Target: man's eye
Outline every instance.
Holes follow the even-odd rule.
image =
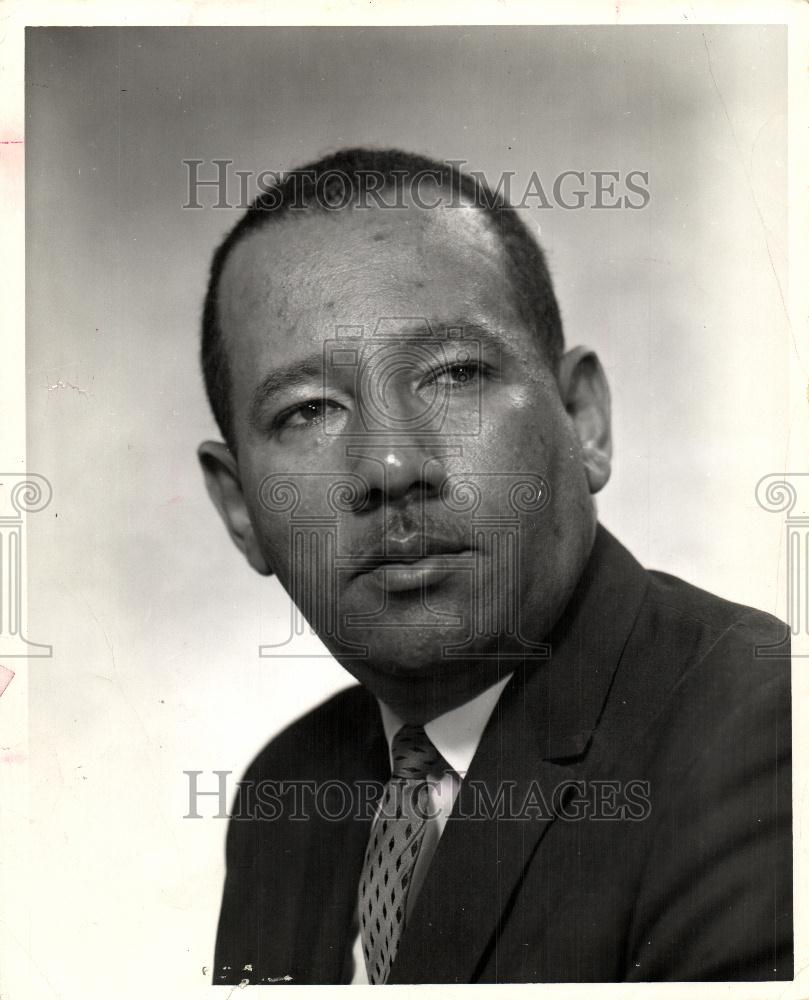
[[[463,388],[477,382],[481,374],[481,366],[474,362],[452,364],[435,373],[429,381],[437,384],[450,386],[454,389]]]
[[[329,400],[321,399],[312,399],[285,411],[276,418],[275,424],[278,429],[297,428],[302,428],[319,424],[331,413],[340,409],[339,405]]]

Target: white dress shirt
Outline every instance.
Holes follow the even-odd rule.
[[[469,701],[435,718],[423,726],[428,737],[449,766],[439,782],[429,782],[430,812],[420,852],[413,873],[407,901],[407,914],[411,912],[413,905],[426,876],[438,842],[453,808],[456,798],[491,714],[512,673],[510,673]],[[368,985],[358,918],[355,914],[356,935],[352,951],[354,970],[351,985]],[[389,706],[380,701],[379,705],[385,734],[391,755],[393,736],[405,723]]]

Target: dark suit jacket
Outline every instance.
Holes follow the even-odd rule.
[[[401,940],[390,983],[711,980],[792,979],[790,680],[785,625],[766,615],[719,599],[666,574],[646,571],[601,527],[581,584],[552,635],[549,660],[514,673],[488,724]],[[244,777],[229,826],[226,879],[216,947],[213,984],[278,981],[323,984],[349,982],[356,890],[373,809],[373,794],[362,818],[344,804],[339,782],[361,791],[389,778],[387,748],[375,699],[361,687],[348,688],[289,727],[262,751]],[[278,782],[317,782],[319,801],[291,791],[273,799]],[[482,788],[493,805],[487,818],[464,818],[481,809]],[[517,807],[497,809],[498,789]],[[254,818],[260,800],[266,818]]]

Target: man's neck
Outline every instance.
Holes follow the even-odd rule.
[[[396,685],[385,685],[387,689],[373,692],[379,700],[386,704],[399,718],[408,723],[422,725],[470,701],[500,679],[500,670],[490,671],[475,670],[473,666],[469,672],[454,678],[452,684],[443,679],[439,682],[426,683],[422,680],[408,683],[403,677]]]

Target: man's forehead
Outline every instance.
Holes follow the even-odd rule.
[[[338,274],[351,262],[341,255],[359,252],[373,255],[380,260],[408,255],[416,251],[450,259],[460,256],[501,257],[502,246],[482,211],[468,204],[454,205],[448,204],[429,209],[411,205],[404,208],[359,207],[330,212],[320,209],[291,209],[279,220],[270,219],[240,241],[231,252],[222,277],[222,290],[234,284],[236,292],[252,281],[263,282],[275,273],[282,281],[290,270],[299,271],[329,262]]]
[[[219,293],[219,318],[229,349],[235,336],[295,331],[296,339],[322,335],[325,319],[330,329],[342,324],[366,325],[379,321],[380,298],[392,314],[413,315],[417,302],[433,308],[430,298],[467,299],[469,294],[479,295],[485,283],[489,297],[502,298],[503,248],[480,210],[470,206],[443,207],[429,210],[412,207],[404,209],[350,209],[330,214],[319,210],[307,210],[285,220],[271,221],[244,238],[233,250],[222,275]]]

